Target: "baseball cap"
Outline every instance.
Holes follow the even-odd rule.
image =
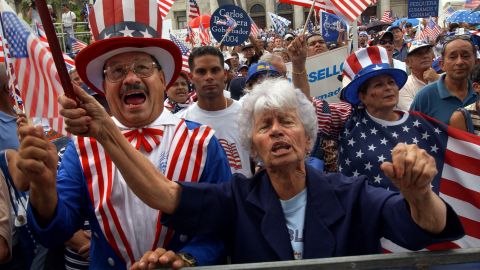
[[[413,42],[412,42],[407,55],[408,55],[421,48],[426,47],[432,48],[434,46],[430,44],[423,41],[415,41]]]
[[[248,83],[252,80],[257,78],[259,76],[264,74],[268,74],[274,77],[278,77],[282,75],[271,65],[265,62],[260,62],[255,64],[254,64],[249,68],[248,73],[246,79],[246,83]]]

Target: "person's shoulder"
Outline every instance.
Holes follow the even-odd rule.
[[[438,89],[437,83],[439,83],[436,80],[435,82],[429,83],[419,90],[415,97],[415,99],[419,99],[428,97],[434,95],[436,91],[433,91]]]

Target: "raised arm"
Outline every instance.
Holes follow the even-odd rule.
[[[136,195],[149,206],[170,214],[174,212],[179,203],[181,187],[174,182],[169,180],[155,168],[155,166],[144,156],[133,148],[114,123],[102,106],[92,97],[85,92],[78,86],[74,86],[75,93],[81,105],[78,107],[76,101],[65,96],[60,97],[59,101],[63,108],[60,112],[62,116],[64,116],[68,131],[75,135],[92,137],[102,144],[111,159],[120,171],[129,186]]]
[[[307,48],[306,43],[306,39],[304,35],[300,35],[294,39],[288,47],[288,53],[292,62],[292,82],[295,88],[300,89],[306,96],[309,100],[311,98],[310,89],[307,76],[306,66]]]

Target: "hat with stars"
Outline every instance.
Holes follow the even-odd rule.
[[[346,101],[353,105],[359,105],[361,102],[358,96],[358,91],[361,85],[371,78],[377,76],[386,74],[392,76],[400,90],[406,82],[408,77],[405,71],[395,68],[390,67],[388,56],[385,48],[376,46],[370,46],[370,47],[357,50],[357,51],[349,56],[344,63],[343,68],[343,75],[352,80],[344,89],[344,97]]]
[[[162,26],[162,17],[156,0],[146,0],[142,1],[130,0],[97,0],[89,14],[90,27],[95,41],[84,49],[77,55],[75,60],[78,73],[82,80],[92,89],[101,94],[104,94],[103,82],[105,78],[103,74],[105,62],[110,58],[116,55],[127,52],[143,52],[149,54],[156,59],[165,75],[166,88],[168,88],[177,78],[182,66],[182,59],[180,50],[172,41],[161,38]]]

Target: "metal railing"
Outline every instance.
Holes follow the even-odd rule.
[[[462,264],[467,269],[479,269],[467,263],[478,263],[477,267],[480,267],[480,248],[471,248],[469,249],[462,249],[442,251],[425,251],[404,253],[384,254],[328,258],[322,259],[315,259],[292,261],[283,261],[245,264],[235,264],[216,266],[189,268],[184,269],[207,270],[250,270],[257,269],[300,270],[326,269],[330,270],[349,269],[363,270],[370,269],[420,269],[422,270],[429,269],[433,266],[443,266],[441,270],[450,269],[454,270],[461,269]]]
[[[74,33],[74,37],[88,44],[90,43],[91,33],[89,30],[87,22],[73,22]],[[57,37],[60,43],[62,51],[64,51],[65,53],[66,43],[66,34],[63,30],[62,23],[54,23],[55,30],[57,35]]]

